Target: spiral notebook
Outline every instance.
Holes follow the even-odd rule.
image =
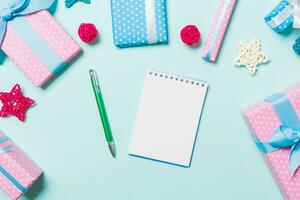
[[[186,167],[190,166],[192,154],[196,137],[201,114],[208,86],[206,82],[194,80],[165,73],[152,70],[147,72],[139,108],[131,141],[129,148],[129,155],[165,162]]]

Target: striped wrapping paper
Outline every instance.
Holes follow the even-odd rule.
[[[218,56],[220,48],[226,32],[229,23],[232,15],[233,10],[236,4],[237,0],[221,0],[211,28],[207,39],[205,45],[202,55],[203,58],[207,61],[211,62],[215,62]]]
[[[6,54],[24,73],[36,86],[40,87],[44,86],[47,82],[64,69],[68,62],[70,62],[76,55],[80,53],[81,49],[79,46],[55,20],[48,11],[44,10],[36,13],[16,18],[8,23],[5,37],[1,47]]]

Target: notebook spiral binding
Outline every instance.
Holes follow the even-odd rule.
[[[199,86],[204,87],[205,87],[206,83],[207,82],[201,81],[191,80],[191,79],[184,77],[177,76],[172,74],[167,73],[154,70],[152,70],[148,71],[148,73],[149,75],[159,77],[168,79],[177,81],[181,81],[181,82],[190,84]]]

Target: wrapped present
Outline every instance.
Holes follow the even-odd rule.
[[[0,131],[0,187],[12,200],[16,200],[20,198],[33,184],[42,174],[42,170],[29,158],[5,135]]]
[[[21,0],[11,0],[9,1],[2,1],[0,4],[0,34],[1,48],[6,54],[24,73],[35,85],[41,87],[56,75],[60,73],[65,67],[81,50],[79,46],[55,20],[47,10],[55,0]]]
[[[300,84],[297,85],[286,90],[280,93],[275,94],[267,98],[263,101],[247,109],[243,113],[245,118],[252,133],[253,138],[258,148],[263,154],[272,172],[283,192],[288,200],[300,200],[299,186],[300,184],[300,169],[299,171],[300,160]]]
[[[281,0],[279,4],[268,14],[265,18],[266,23],[276,32],[282,32],[291,28],[300,28],[300,9],[298,0]]]
[[[220,0],[218,8],[216,13],[211,27],[209,33],[208,37],[205,43],[204,49],[202,53],[202,58],[207,61],[210,62],[216,62],[223,41],[230,22],[233,11],[237,2],[236,0]]]
[[[164,44],[168,43],[167,19],[166,8],[166,0],[111,0],[111,10],[112,14],[113,28],[114,44],[118,47],[122,48],[126,47],[139,46],[151,44]]]

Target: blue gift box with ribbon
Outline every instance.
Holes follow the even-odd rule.
[[[292,28],[296,28],[299,29],[300,27],[300,13],[299,0],[281,0],[279,4],[268,14],[265,18],[266,23],[276,32],[283,32],[287,30]]]
[[[129,47],[146,45],[151,44],[164,44],[168,43],[167,19],[166,2],[165,0],[111,0],[111,4],[112,20],[113,30],[114,44],[118,47],[122,48]]]

